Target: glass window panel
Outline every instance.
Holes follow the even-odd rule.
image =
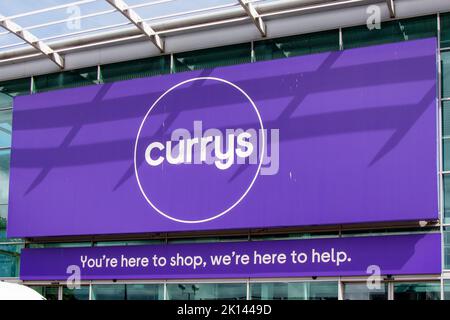
[[[450,175],[447,175],[447,174],[443,176],[443,183],[444,201],[444,223],[450,223]]]
[[[183,283],[175,284],[171,283],[167,285],[167,296],[169,300],[246,300],[246,283]]]
[[[3,149],[5,150],[0,150],[0,204],[8,204],[9,185],[10,163],[10,149]]]
[[[126,284],[126,300],[164,300],[164,284]]]
[[[1,204],[0,207],[0,242],[21,242],[21,239],[15,238],[7,238],[6,228],[7,228],[8,204]]]
[[[22,78],[24,79],[19,79],[7,81],[0,82],[0,109],[8,108],[12,107],[13,97],[20,95],[29,94],[30,90],[31,78]]]
[[[0,148],[3,147],[10,147],[11,145],[12,120],[12,110],[0,110]]]
[[[51,90],[75,87],[93,84],[97,83],[97,67],[90,67],[86,68],[55,73],[43,75],[38,76],[34,77],[34,90],[37,92],[43,92]]]
[[[443,167],[444,171],[449,171],[450,169],[450,137],[443,139]]]
[[[450,138],[450,101],[443,101],[442,112],[442,133],[443,137],[447,137]]]
[[[450,51],[446,51],[441,53],[442,65],[442,97],[446,98],[450,98]]]
[[[268,282],[266,283],[250,283],[251,299],[254,300],[338,300],[338,282]]]
[[[442,151],[443,163],[443,167],[444,171],[449,171],[450,169],[450,101],[443,101],[442,114],[442,134],[443,138],[442,145],[443,149]]]
[[[19,277],[20,252],[24,245],[9,244],[5,244],[0,246],[0,277]]]
[[[9,96],[8,94],[2,93],[1,89],[0,91],[0,110],[4,110],[10,108],[12,108],[13,101],[13,97]],[[1,88],[1,85],[0,87]]]
[[[54,242],[56,243],[33,243],[28,246],[31,248],[62,248],[81,247],[91,247],[93,243],[89,242],[72,242],[62,243],[58,243]]]
[[[8,205],[0,205],[0,238],[2,242],[6,237],[6,229],[7,221]]]
[[[92,299],[95,300],[164,300],[164,284],[100,284],[98,285],[92,285]]]
[[[133,78],[147,77],[152,76],[170,73],[170,56],[166,55],[165,56],[161,56],[149,58],[104,65],[101,66],[101,79],[105,82],[109,82],[132,79]]]
[[[414,282],[412,283],[394,283],[394,300],[440,300],[440,286],[439,282]]]
[[[28,286],[33,289],[44,297],[48,300],[58,300],[58,289],[60,289],[56,286]]]
[[[450,13],[445,13],[447,14],[442,14],[440,15],[441,27],[441,47],[450,47]]]
[[[124,246],[141,245],[160,244],[164,244],[166,240],[162,239],[157,239],[153,240],[141,240],[121,241],[109,241],[95,242],[94,246]]]
[[[69,288],[64,286],[63,288],[62,299],[65,300],[89,300],[89,286],[80,286],[80,288],[70,289]]]
[[[343,44],[345,49],[379,44],[393,42],[404,41],[437,36],[437,20],[435,15],[409,19],[390,21],[381,23],[381,28],[369,30],[366,25],[348,28],[344,28],[342,32],[343,36]]]
[[[254,42],[255,61],[275,59],[322,52],[339,50],[339,30],[334,30],[332,31],[322,32],[304,35],[285,37]]]
[[[344,283],[344,300],[388,300],[388,283],[382,283],[379,288],[369,288],[366,283]]]
[[[450,280],[444,280],[444,300],[450,300]]]
[[[284,233],[280,234],[262,235],[251,235],[251,240],[254,241],[281,240],[286,239],[305,239],[322,238],[326,238],[339,237],[339,233],[336,231],[324,231],[326,232],[302,233]]]
[[[444,269],[450,269],[450,227],[444,227],[443,233],[443,237],[444,245],[443,243],[444,249]]]
[[[208,237],[182,238],[168,239],[168,243],[208,243],[227,242],[248,241],[248,237],[244,236],[225,236],[221,237]]]
[[[205,69],[217,67],[251,62],[251,44],[249,43],[234,45],[208,49],[207,49],[175,54],[174,57],[175,71],[179,72],[200,69]]]
[[[107,284],[103,285],[92,285],[92,299],[95,300],[125,300],[125,284]]]

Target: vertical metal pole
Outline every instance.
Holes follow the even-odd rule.
[[[250,280],[248,277],[246,280],[246,300],[250,300]]]
[[[30,94],[33,94],[34,92],[34,76],[31,76],[30,83]]]
[[[251,41],[251,60],[252,64],[254,62],[256,62],[256,58],[254,48],[254,41]]]
[[[171,74],[175,73],[175,67],[174,56],[172,52],[170,55],[170,72]]]
[[[97,65],[97,84],[99,84],[103,82],[101,71],[101,66],[99,65]]]
[[[388,281],[388,300],[394,300],[394,284],[391,280],[389,283]]]
[[[62,285],[58,285],[58,300],[62,300],[63,294],[63,287]]]
[[[344,300],[344,287],[343,287],[344,285],[341,279],[341,277],[339,277],[338,282],[338,300]]]

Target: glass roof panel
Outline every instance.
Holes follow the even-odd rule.
[[[96,34],[98,34],[120,30],[126,28],[136,28],[132,24],[127,22],[128,23],[123,23],[115,25],[108,25],[103,27],[88,29],[82,29],[81,31],[77,31],[63,34],[46,38],[41,39],[51,46],[52,43],[64,40],[75,39],[80,38],[80,36],[90,36]]]
[[[117,12],[112,12],[99,16],[87,17],[81,20],[77,23],[70,21],[65,22],[33,29],[32,32],[34,35],[41,39],[45,39],[52,38],[56,36],[60,36],[65,34],[69,34],[77,32],[79,36],[81,31],[104,27],[121,23],[127,23],[128,21],[121,13]]]
[[[51,42],[74,37],[81,37],[95,33],[117,30],[123,28],[130,28],[132,23],[105,0],[20,0],[0,0],[0,14],[9,18],[19,25],[27,30],[40,39]],[[125,0],[123,1],[136,11],[143,20],[151,22],[170,20],[194,15],[209,13],[239,5],[237,0]],[[0,28],[0,48],[21,42],[20,39],[15,39],[14,35],[5,35],[4,31]],[[252,0],[256,2],[265,0]]]
[[[49,44],[53,44],[61,40],[80,38],[98,33],[110,32],[122,29],[136,28],[130,21],[105,0],[0,0],[0,14],[10,19],[33,34],[39,39]],[[239,0],[122,0],[127,4],[145,21],[151,25],[155,23],[213,13],[234,7],[240,8]],[[29,46],[16,36],[0,28],[0,52],[17,49],[23,47]],[[289,0],[248,0],[257,4],[278,1],[291,1]]]
[[[42,12],[13,19],[16,23],[25,28],[32,26],[43,24],[55,21],[60,21],[66,19],[72,19],[72,21],[78,17],[106,11],[112,11],[115,9],[105,1],[94,1],[85,3],[77,1],[72,0],[67,3],[80,3],[77,5],[71,5],[67,7],[57,9],[45,12]]]
[[[21,39],[17,36],[14,34],[10,33],[6,33],[6,31],[5,30],[0,28],[0,47],[9,46],[19,43],[23,43],[22,39]]]
[[[209,8],[213,9],[222,7],[237,6],[240,4],[235,0],[210,0],[206,1],[202,0],[198,0],[194,1],[190,0],[172,0],[169,2],[163,2],[149,6],[137,7],[134,9],[144,20],[152,19],[164,16],[171,16],[179,14],[188,13],[192,11],[204,10],[204,12],[207,12]]]
[[[14,15],[21,14],[36,10],[39,10],[55,6],[67,4],[75,1],[72,0],[38,0],[40,1],[32,0],[0,0],[0,13],[5,16],[9,17]]]

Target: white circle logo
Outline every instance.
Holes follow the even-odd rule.
[[[247,195],[253,187],[260,172],[263,161],[266,143],[266,138],[264,132],[264,128],[260,113],[254,102],[246,92],[234,83],[220,78],[212,77],[196,77],[181,82],[173,86],[166,91],[154,102],[145,115],[140,125],[137,135],[134,147],[134,166],[135,176],[140,190],[147,203],[157,212],[164,217],[177,222],[191,224],[207,222],[219,218],[234,209]],[[220,90],[231,90],[235,93],[227,93],[226,97],[235,96],[240,95],[240,101],[245,100],[245,103],[251,105],[259,123],[259,130],[261,130],[259,136],[259,147],[255,172],[251,177],[249,185],[241,186],[239,193],[233,201],[225,207],[212,212],[208,212],[201,217],[196,217],[196,212],[190,207],[190,213],[170,213],[167,208],[173,206],[174,201],[172,201],[174,195],[164,195],[165,201],[168,205],[163,209],[155,203],[154,197],[161,197],[158,191],[154,191],[162,187],[162,183],[170,183],[170,177],[164,177],[163,170],[167,169],[169,165],[161,164],[163,169],[156,171],[152,171],[153,175],[159,175],[152,180],[152,174],[146,173],[147,174],[140,173],[140,167],[149,167],[143,162],[145,143],[140,143],[143,139],[143,134],[144,128],[149,122],[154,121],[151,117],[156,111],[157,107],[171,94],[179,89],[183,92],[190,92],[195,82],[196,90],[209,90],[208,87],[197,86],[206,83],[228,87]],[[160,152],[163,148],[163,144],[158,142],[155,146]],[[151,186],[151,191],[144,184],[142,179],[151,181],[146,184]],[[169,103],[163,107],[163,111],[166,112],[168,107],[172,108],[172,105]],[[192,176],[197,177],[204,176],[204,172]],[[219,101],[222,96],[218,95],[213,98]],[[150,153],[151,149],[147,148],[148,152],[146,156],[150,157]],[[160,155],[158,164],[164,160]],[[176,169],[182,167],[179,165],[172,165]],[[180,88],[189,84],[192,86],[185,88]],[[245,166],[245,164],[236,164],[236,166]],[[178,208],[182,208],[182,204],[177,204]],[[195,166],[198,168],[209,164],[202,164],[202,166]],[[197,99],[203,100],[203,95]],[[159,181],[160,186],[154,185]],[[198,198],[197,194],[197,198],[193,197],[193,202]],[[181,110],[176,112],[189,112]],[[171,186],[177,186],[174,182]],[[185,189],[190,190],[189,185]],[[228,188],[229,185],[222,186]],[[171,190],[170,186],[166,190]],[[156,121],[161,122],[158,118]],[[190,177],[188,180],[193,181]],[[186,166],[189,164],[181,164]]]

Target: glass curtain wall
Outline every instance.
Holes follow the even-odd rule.
[[[439,18],[435,15],[385,22],[381,23],[381,29],[369,31],[365,26],[351,27],[310,34],[271,39],[217,48],[213,48],[104,65],[96,66],[21,79],[0,82],[0,278],[18,277],[20,250],[25,244],[21,239],[6,239],[6,229],[7,219],[13,97],[31,92],[37,93],[53,90],[151,76],[244,63],[296,56],[321,52],[353,48],[385,43],[440,36],[440,50],[441,90],[440,94],[442,127],[442,173],[444,240],[444,268],[450,270],[450,262],[447,254],[450,246],[450,238],[448,234],[450,225],[450,71],[450,13],[439,14]],[[300,298],[333,298],[334,292],[316,290],[315,285],[310,287],[296,284],[277,283],[272,284],[252,284],[251,297],[256,299],[271,295],[275,298],[291,297]],[[167,295],[174,298],[189,292],[178,287],[168,287]],[[96,290],[93,285],[91,294],[95,297],[108,296],[108,288],[104,287]],[[426,290],[419,286],[411,286],[407,289],[403,286],[397,286],[397,297],[405,296],[401,290]],[[135,292],[140,292],[137,288],[124,286],[118,293],[126,291],[126,296],[132,297]],[[347,293],[356,296],[362,294],[357,286],[347,285]],[[63,292],[62,297],[86,296],[85,288],[78,293]],[[204,297],[208,298],[209,289],[221,295],[221,286],[210,289],[201,288],[205,293]],[[201,296],[198,290],[194,292],[196,297]],[[373,296],[383,296],[382,291]],[[438,34],[438,20],[441,32]],[[447,283],[444,292],[447,297]]]
[[[12,122],[12,110],[14,97],[30,93],[31,78],[27,78],[4,82],[0,82],[0,277],[9,278],[19,277],[19,265],[20,251],[24,244],[20,239],[7,239],[6,234],[9,194],[9,180],[10,164],[11,144]]]

